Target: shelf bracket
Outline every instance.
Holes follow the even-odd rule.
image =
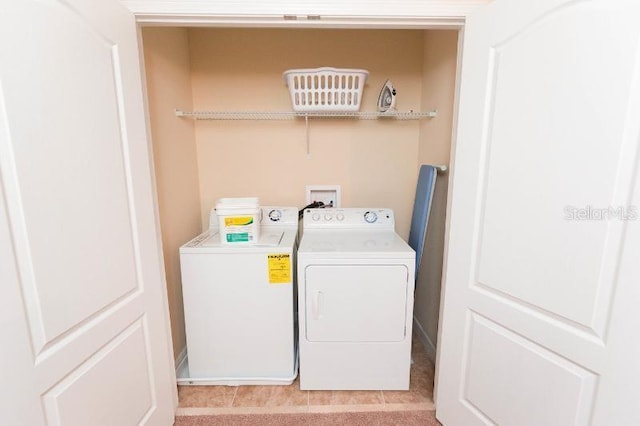
[[[309,118],[308,114],[305,114],[305,128],[306,144],[306,148],[307,158],[310,158],[310,147],[309,128]]]

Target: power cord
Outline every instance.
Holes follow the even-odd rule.
[[[333,203],[326,205],[323,202],[319,201],[315,201],[299,210],[299,220],[302,219],[305,210],[309,208],[329,208],[333,207]]]

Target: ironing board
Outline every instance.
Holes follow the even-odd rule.
[[[417,277],[422,256],[427,229],[428,222],[437,175],[437,168],[431,165],[422,165],[420,168],[415,198],[408,243],[416,251],[416,277]]]

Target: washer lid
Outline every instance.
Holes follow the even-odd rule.
[[[210,237],[201,242],[198,246],[203,248],[214,247],[223,247],[227,248],[232,247],[248,247],[255,246],[266,247],[264,246],[273,247],[279,245],[285,232],[281,230],[271,230],[267,232],[262,231],[257,242],[252,244],[244,243],[222,243],[220,237],[220,232],[216,230],[211,233]]]
[[[297,230],[282,228],[273,228],[268,230],[263,228],[258,242],[253,244],[239,243],[221,243],[219,231],[216,229],[209,230],[199,235],[184,245],[180,249],[180,253],[215,252],[259,252],[276,247],[284,248],[293,247],[296,238]]]

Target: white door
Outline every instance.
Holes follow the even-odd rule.
[[[447,426],[485,424],[514,425],[640,425],[637,395],[640,382],[640,244],[638,156],[640,137],[640,7],[639,1],[497,0],[469,19],[465,32],[446,271],[437,370],[437,417]]]
[[[115,1],[2,0],[0,7],[0,322],[2,378],[1,423],[9,425],[172,425],[176,402],[175,381],[154,199],[151,163],[146,134],[136,28],[133,16]]]

